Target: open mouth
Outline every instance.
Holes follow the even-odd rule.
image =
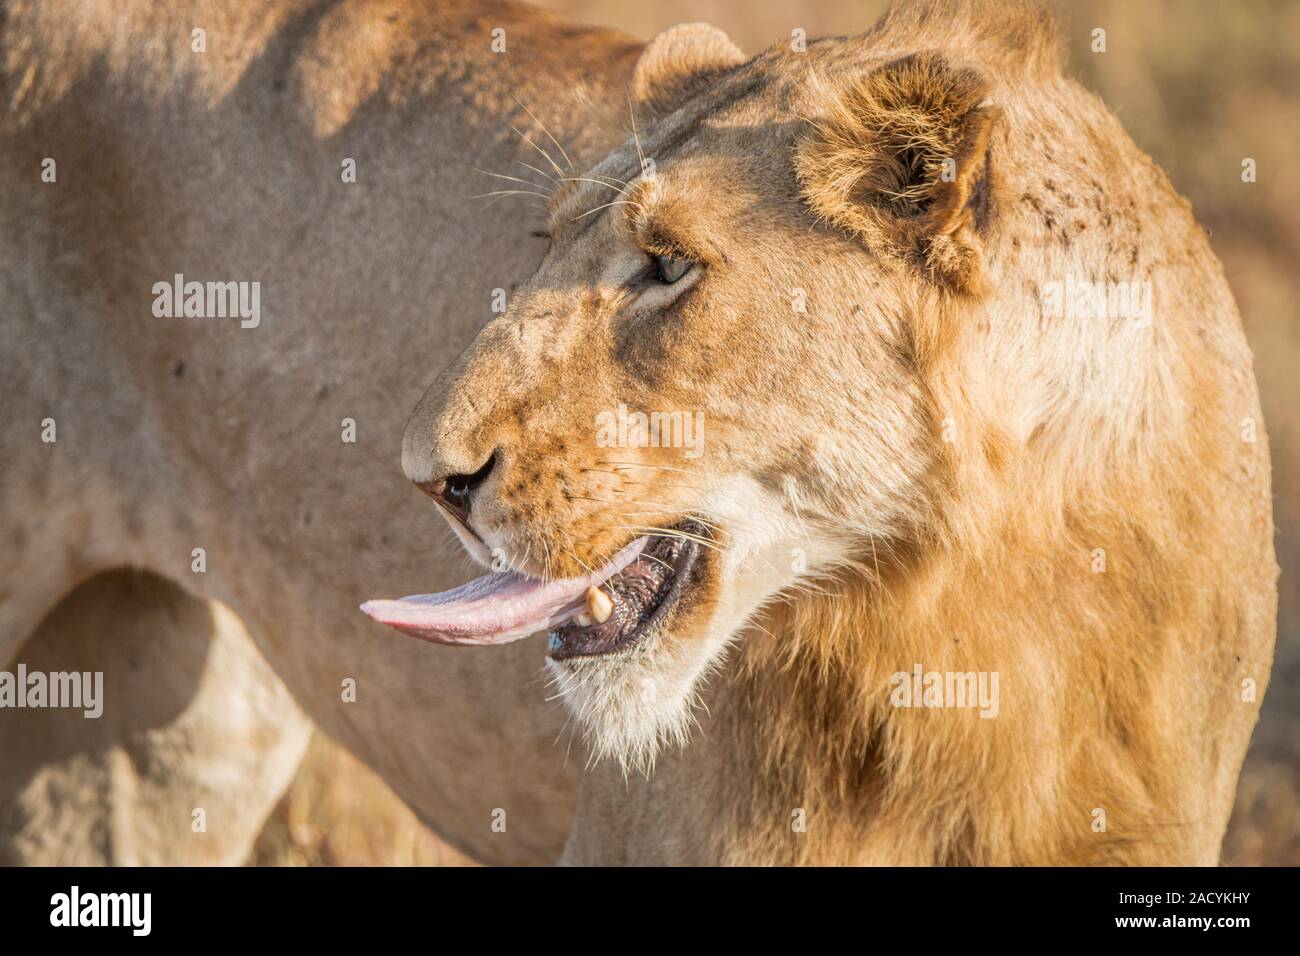
[[[569,622],[551,630],[549,636],[550,655],[556,659],[605,654],[641,641],[660,627],[672,608],[692,584],[692,575],[706,530],[696,522],[686,521],[674,528],[676,535],[654,536],[633,561],[589,593],[586,608]]]
[[[550,631],[550,653],[555,659],[606,654],[635,644],[659,630],[674,606],[694,583],[697,563],[708,536],[701,523],[687,519],[667,533],[641,537],[627,545],[598,571],[579,578],[544,581],[514,572],[494,572],[447,592],[368,602],[360,608],[374,619],[425,640],[454,645],[484,645],[508,643],[541,631]]]

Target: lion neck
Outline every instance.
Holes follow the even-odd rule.
[[[736,664],[726,681],[723,721],[730,724],[735,770],[762,783],[734,812],[728,845],[752,861],[804,863],[1004,863],[1078,855],[1085,849],[1061,845],[1060,817],[1073,813],[1086,822],[1088,809],[1070,806],[1072,766],[1061,759],[1076,714],[1053,707],[1071,687],[1084,686],[1085,661],[1077,651],[1092,635],[1069,632],[1051,620],[1063,587],[1045,564],[1002,573],[973,561],[947,556],[921,563],[915,580],[898,589],[861,579],[839,581],[820,595],[803,595],[778,606],[743,637]],[[955,698],[940,682],[958,675],[971,695]]]
[[[1015,443],[987,422],[964,421],[967,446],[949,448],[942,472],[942,527],[892,553],[880,573],[846,575],[778,603],[741,636],[716,709],[730,748],[722,758],[740,778],[762,782],[731,806],[724,846],[739,861],[822,863],[1082,863],[1122,857],[1132,828],[1153,825],[1158,807],[1176,805],[1183,779],[1151,768],[1196,765],[1193,757],[1157,753],[1160,722],[1179,706],[1149,666],[1152,658],[1186,653],[1178,635],[1194,635],[1217,610],[1204,603],[1214,596],[1191,587],[1188,569],[1208,560],[1194,546],[1214,534],[1213,506],[1160,496],[1161,468],[1186,469],[1177,459],[1186,452],[1173,429],[1159,459],[1117,464],[1104,477],[1052,474],[1053,460]],[[1124,806],[1130,830],[1114,824],[1101,836],[1088,823],[1098,806]],[[919,681],[935,690],[930,674],[943,683],[934,695],[906,695]],[[1141,517],[1125,502],[1144,501]]]

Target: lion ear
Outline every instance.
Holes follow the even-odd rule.
[[[827,115],[816,123],[814,131],[797,145],[795,168],[806,200],[816,214],[858,235],[870,246],[914,262],[937,284],[961,294],[974,295],[983,290],[983,267],[978,234],[991,212],[988,154],[991,134],[1001,114],[988,99],[988,83],[974,70],[953,68],[937,53],[920,53],[897,60],[848,81],[835,90]]]
[[[727,70],[745,61],[745,55],[724,32],[706,23],[686,23],[669,28],[658,35],[647,45],[636,64],[632,79],[631,92],[638,105],[657,115],[666,115],[703,90]]]

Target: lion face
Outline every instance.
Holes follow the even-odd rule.
[[[585,173],[566,177],[550,201],[549,251],[537,272],[419,402],[405,433],[403,461],[407,475],[434,497],[469,552],[482,563],[529,579],[585,583],[588,597],[580,609],[565,597],[538,619],[550,626],[549,670],[599,753],[644,766],[662,742],[682,739],[700,679],[761,606],[820,576],[873,565],[914,535],[939,458],[939,434],[920,379],[915,310],[937,289],[930,237],[959,242],[971,219],[928,234],[909,213],[887,256],[869,247],[852,215],[884,217],[861,182],[834,169],[857,135],[881,151],[848,115],[819,135],[800,112],[844,109],[805,67],[772,54],[744,66],[709,27],[704,34],[646,50],[636,76],[653,121]],[[946,189],[921,210],[942,225],[945,202],[966,207],[967,197]],[[669,89],[686,89],[686,102],[663,101]],[[715,78],[706,94],[695,89],[701,74]],[[923,162],[895,175],[929,175]]]

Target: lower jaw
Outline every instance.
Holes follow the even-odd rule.
[[[552,630],[549,635],[549,656],[556,661],[607,656],[629,651],[644,645],[660,633],[681,599],[693,585],[703,545],[688,539],[682,545],[681,553],[673,564],[674,570],[661,595],[653,606],[647,608],[631,628],[624,627],[612,635],[603,633],[600,627],[576,627],[569,625]]]

